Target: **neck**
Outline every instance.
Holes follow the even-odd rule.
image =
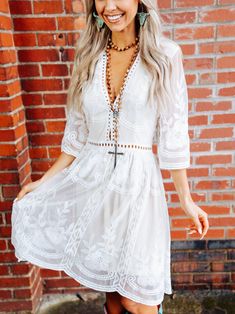
[[[131,44],[131,43],[135,41],[136,36],[137,36],[134,23],[129,24],[124,30],[120,31],[113,31],[111,36],[112,40],[117,46],[121,48]]]

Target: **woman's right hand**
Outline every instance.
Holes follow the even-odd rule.
[[[32,182],[29,183],[24,185],[18,194],[15,200],[17,201],[21,199],[26,194],[34,190],[40,185],[42,184],[42,179],[39,179],[39,180]]]

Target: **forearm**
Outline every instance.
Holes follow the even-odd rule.
[[[171,176],[173,180],[175,188],[178,194],[181,205],[183,209],[184,209],[187,203],[192,201],[192,198],[190,192],[187,176],[187,172],[186,169],[177,169],[173,170],[170,170]]]
[[[74,156],[67,154],[64,152],[62,152],[55,162],[41,178],[40,181],[44,182],[45,181],[55,175],[62,170],[71,164],[75,158]]]

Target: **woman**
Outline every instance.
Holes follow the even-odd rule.
[[[69,275],[88,287],[101,291],[106,291],[105,313],[122,313],[145,314],[160,313],[164,293],[171,294],[170,267],[170,235],[169,220],[164,188],[160,169],[169,169],[179,196],[181,206],[192,221],[189,233],[198,232],[203,239],[209,227],[206,213],[194,203],[191,197],[187,181],[186,170],[190,165],[187,106],[188,102],[187,91],[182,62],[182,53],[179,45],[163,36],[159,15],[154,0],[94,0],[85,2],[87,25],[78,42],[72,76],[68,94],[68,104],[67,121],[59,158],[40,180],[24,185],[14,202],[12,217],[12,240],[18,260],[28,261],[42,267],[58,270],[63,270]],[[158,156],[152,153],[152,143],[158,143]]]

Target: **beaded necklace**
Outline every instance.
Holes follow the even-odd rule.
[[[119,118],[119,114],[121,107],[121,100],[124,89],[125,83],[128,76],[128,74],[136,58],[139,51],[139,37],[137,37],[134,45],[135,46],[135,50],[130,62],[125,73],[120,91],[118,95],[117,96],[117,104],[116,108],[115,105],[116,99],[112,99],[112,97],[111,90],[112,92],[111,83],[111,55],[110,50],[115,49],[119,51],[117,46],[114,48],[112,44],[112,43],[107,45],[106,49],[107,57],[107,62],[106,73],[107,83],[109,98],[110,99],[109,104],[113,114],[114,134],[115,148],[114,152],[109,151],[108,153],[113,154],[115,155],[114,162],[114,168],[116,167],[116,163],[117,155],[124,154],[122,153],[117,152],[117,144],[119,133],[118,134]],[[127,46],[125,50],[129,49],[130,47],[131,46]],[[109,134],[110,140],[111,138],[111,134]]]

